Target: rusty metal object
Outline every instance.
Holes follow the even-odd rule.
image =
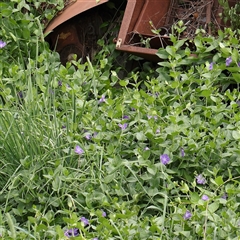
[[[49,23],[44,32],[47,33],[51,32],[54,29],[61,24],[72,18],[77,15],[86,11],[109,1],[110,0],[98,0],[100,1],[94,0],[70,0],[68,5]]]
[[[128,0],[121,26],[116,43],[116,49],[122,51],[131,53],[151,61],[160,61],[156,54],[159,48],[164,48],[168,45],[172,44],[170,40],[170,34],[177,30],[171,27],[181,21],[186,29],[178,36],[181,38],[193,39],[197,29],[204,29],[207,35],[215,35],[218,30],[228,25],[223,23],[219,16],[223,9],[219,6],[218,0]],[[120,4],[117,0],[69,0],[64,10],[59,13],[57,17],[52,20],[46,29],[45,33],[51,32],[47,38],[52,48],[56,50],[60,53],[62,63],[64,64],[73,58],[74,54],[83,59],[88,55],[92,56],[97,49],[97,40],[102,36],[100,33],[100,26],[105,15],[105,12],[99,8],[99,13],[93,10],[98,6],[109,1]],[[235,4],[238,0],[228,0],[230,6]]]
[[[60,58],[61,62],[65,65],[69,61],[73,60],[75,54],[77,59],[82,59],[83,62],[87,56],[91,57],[95,52],[97,48],[97,41],[100,36],[100,26],[102,22],[101,18],[98,14],[95,7],[109,0],[101,0],[98,5],[96,0],[88,0],[90,1],[82,0],[73,1],[76,1],[67,6],[63,12],[59,14],[56,18],[52,20],[46,29],[44,33],[51,31],[49,35],[47,35],[46,39],[49,43],[51,49],[56,51],[60,54]]]
[[[161,43],[161,39],[151,32],[153,25],[155,29],[161,28],[164,24],[166,20],[168,11],[172,0],[129,0],[124,14],[123,23],[120,30],[117,41],[116,48],[119,50],[128,52],[152,61],[158,61],[159,59],[156,55],[158,48],[163,47],[167,44]],[[149,40],[149,46],[144,46],[143,42],[148,38]]]
[[[169,36],[173,30],[172,26],[181,20],[186,28],[182,34],[178,37],[183,38],[193,39],[197,29],[204,29],[207,35],[213,35],[217,34],[217,30],[229,25],[227,24],[223,24],[223,20],[219,19],[219,15],[222,11],[222,9],[219,5],[218,0],[138,0],[128,0],[127,5],[116,45],[116,49],[128,52],[144,58],[151,61],[160,61],[156,54],[159,48],[164,48],[168,45],[172,44]],[[236,5],[236,0],[228,0],[230,6]]]

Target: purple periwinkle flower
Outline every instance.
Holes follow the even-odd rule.
[[[18,92],[18,97],[21,99],[23,99],[23,92],[21,91]]]
[[[148,120],[149,119],[154,118],[156,121],[158,118],[155,114],[154,116],[150,115],[147,115]]]
[[[145,151],[150,150],[149,147],[145,147],[144,149]]]
[[[88,218],[87,220],[85,217],[81,217],[80,221],[81,219],[81,222],[85,225],[83,226],[88,226],[89,224]]]
[[[209,197],[207,195],[203,195],[201,199],[204,201],[210,200],[209,199]]]
[[[161,163],[164,165],[168,164],[170,160],[170,156],[169,158],[168,154],[164,154],[160,156]]]
[[[92,239],[94,240],[98,240],[98,238],[96,237],[94,238]]]
[[[209,65],[209,70],[213,70],[214,61],[213,63],[212,61]]]
[[[80,233],[78,228],[74,228],[72,229],[67,229],[64,233],[65,236],[68,237],[75,237],[79,236]]]
[[[6,42],[5,42],[1,40],[0,41],[0,48],[4,48],[6,46]]]
[[[75,148],[75,153],[79,154],[80,155],[84,153],[84,151],[78,144]]]
[[[186,220],[187,220],[191,218],[192,217],[192,213],[188,210],[187,210],[183,217],[185,221]]]
[[[240,66],[240,62],[239,61],[237,65],[238,65],[239,68]]]
[[[122,124],[118,124],[119,127],[123,130],[125,130],[128,126],[128,124],[126,123]]]
[[[125,115],[124,114],[123,119],[129,119],[131,118],[127,115]]]
[[[202,185],[206,184],[206,180],[202,175],[201,173],[200,175],[199,175],[196,177],[197,181],[197,183]]]
[[[107,215],[105,211],[102,211],[102,217],[106,217]]]
[[[160,133],[160,129],[157,129],[156,132],[156,134],[159,134]]]
[[[181,157],[184,157],[185,155],[184,149],[182,147],[180,151]]]
[[[62,85],[62,81],[59,80],[58,82],[58,86],[61,87]]]
[[[227,58],[226,59],[226,66],[229,66],[232,61],[232,59],[233,58],[229,57]]]
[[[99,103],[102,103],[106,101],[104,100],[106,100],[104,95],[102,95],[99,101]]]
[[[226,193],[224,193],[222,197],[222,198],[226,200],[228,198],[228,194]]]
[[[91,140],[92,136],[91,134],[87,133],[85,136],[85,137],[87,140]]]

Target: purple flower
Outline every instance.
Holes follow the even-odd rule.
[[[156,132],[156,134],[159,134],[160,133],[160,129],[157,129]]]
[[[94,238],[92,239],[94,240],[98,240],[98,238],[96,237]]]
[[[198,185],[199,184],[205,185],[204,184],[206,183],[206,179],[201,175],[203,174],[201,174],[196,177]]]
[[[75,148],[75,153],[79,154],[80,155],[84,153],[84,151],[81,147],[77,145]]]
[[[125,130],[128,126],[128,124],[126,123],[122,124],[118,124],[119,127],[123,130]]]
[[[240,67],[240,62],[238,62],[238,67]]]
[[[0,48],[4,48],[6,46],[6,42],[5,42],[1,40],[0,41]]]
[[[187,220],[191,218],[192,216],[191,212],[188,210],[187,210],[183,217],[185,221],[186,220]]]
[[[147,115],[148,120],[149,119],[154,118],[156,121],[158,118],[155,114],[154,116],[150,115]]]
[[[211,62],[209,66],[209,70],[212,70],[213,68],[214,62]]]
[[[224,193],[222,197],[222,198],[226,200],[228,197],[227,193]]]
[[[101,103],[105,102],[105,97],[106,96],[102,95],[99,101],[99,103]]]
[[[160,156],[161,163],[164,165],[168,164],[170,160],[170,156],[169,158],[168,154],[164,154]]]
[[[58,82],[58,86],[61,87],[62,85],[62,81],[59,80]]]
[[[181,157],[184,157],[185,155],[184,149],[182,148],[181,147],[180,154],[181,152]]]
[[[123,119],[130,119],[130,117],[126,115],[125,116],[124,114]]]
[[[80,221],[81,219],[81,221],[84,225],[85,226],[89,225],[89,223],[88,219],[84,218],[86,217],[81,217]]]
[[[102,217],[106,217],[107,215],[105,211],[102,211]]]
[[[18,97],[21,99],[23,99],[23,92],[21,91],[18,92]]]
[[[150,150],[149,147],[145,147],[144,149],[145,151]]]
[[[209,197],[207,195],[203,195],[201,199],[204,201],[210,200],[209,199]]]
[[[75,237],[79,236],[80,233],[78,228],[74,228],[72,229],[67,229],[64,233],[65,236],[68,237]]]
[[[226,59],[226,66],[229,66],[232,61],[232,59],[233,58],[229,57],[227,58]]]
[[[87,140],[91,140],[92,137],[91,134],[87,133],[85,136],[85,137]]]

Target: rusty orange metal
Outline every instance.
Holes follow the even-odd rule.
[[[212,33],[212,27],[209,23],[215,24],[216,28],[223,28],[230,25],[225,23],[224,23],[219,14],[223,12],[222,8],[219,4],[218,0],[208,0],[205,5],[201,4],[201,1],[188,1],[166,0],[128,0],[121,27],[117,38],[116,49],[134,54],[151,61],[158,61],[160,60],[156,55],[159,48],[164,48],[168,45],[172,44],[169,37],[171,33],[173,24],[182,19],[186,20],[184,24],[193,23],[201,22],[207,33],[211,35]],[[181,4],[185,4],[184,6],[195,3],[199,5],[202,10],[201,19],[191,11],[186,14],[189,18],[187,20],[180,16],[181,12],[186,13],[187,9],[181,6]],[[194,38],[196,28],[193,27],[194,34],[185,36],[186,30],[181,37],[190,39]],[[228,0],[229,6],[231,7],[235,5],[238,0]],[[217,21],[213,23],[212,20]],[[205,22],[202,21],[206,18]]]
[[[119,33],[116,46],[117,49],[123,51],[128,52],[152,61],[160,61],[156,54],[158,49],[162,45],[161,41],[152,31],[153,26],[157,29],[163,26],[167,17],[167,13],[169,8],[172,1],[170,0],[128,0],[128,1],[124,15],[121,27]],[[141,38],[147,38],[151,39],[150,43],[150,47],[142,46]]]
[[[222,28],[229,25],[220,20],[219,13],[223,12],[222,8],[219,4],[218,0],[207,0],[203,10],[199,7],[202,7],[201,1],[193,0],[195,1],[188,0],[184,1],[174,0],[127,0],[127,3],[116,43],[116,49],[122,51],[130,53],[139,56],[148,60],[157,62],[160,60],[156,54],[159,48],[164,48],[169,45],[171,45],[170,36],[173,30],[172,26],[180,20],[184,20],[185,26],[191,26],[191,32],[184,31],[181,37],[193,40],[196,28],[196,23],[200,22],[210,36],[216,29],[212,29],[210,23],[214,20],[216,26]],[[99,33],[103,17],[105,13],[101,8],[95,8],[98,6],[109,1],[111,2],[118,3],[118,0],[69,0],[67,5],[49,24],[45,30],[45,34],[51,32],[46,38],[50,44],[51,48],[56,50],[60,53],[61,61],[65,63],[75,54],[80,58],[84,59],[86,56],[93,55],[96,49],[97,37],[102,37]],[[234,6],[238,0],[228,0],[229,6]],[[200,15],[193,5],[194,5],[203,12]],[[191,8],[195,12],[187,11]]]
[[[99,36],[100,28],[102,21],[101,17],[97,13],[97,7],[104,3],[108,2],[108,0],[70,0],[67,5],[49,24],[45,30],[46,40],[49,44],[51,49],[57,51],[60,55],[60,60],[64,65],[73,59],[75,54],[78,60],[80,57],[84,63],[86,56],[92,57],[97,47],[97,37]]]
[[[50,22],[46,28],[44,32],[47,33],[51,32],[54,29],[63,23],[77,15],[95,7],[99,6],[99,5],[107,2],[110,0],[70,0],[67,6]]]

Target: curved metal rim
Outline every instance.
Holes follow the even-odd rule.
[[[101,4],[108,2],[110,0],[99,0],[101,1],[95,0],[75,0],[75,2],[68,6],[64,9],[62,10],[61,14],[57,16],[49,23],[44,32],[46,34],[50,32],[58,26],[66,21],[79,14],[90,9],[100,5]]]

